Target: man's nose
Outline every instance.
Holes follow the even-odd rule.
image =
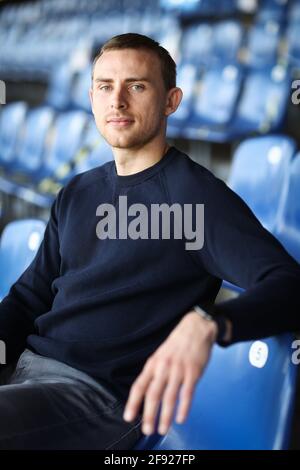
[[[115,90],[112,97],[111,107],[117,109],[123,109],[127,107],[127,101],[123,90],[121,90],[117,89],[119,90]]]

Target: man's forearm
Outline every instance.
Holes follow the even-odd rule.
[[[215,305],[214,310],[217,315],[222,315],[227,318],[232,324],[232,331],[229,343],[244,340],[248,340],[271,336],[290,331],[300,331],[300,298],[299,294],[300,276],[300,270],[296,265],[295,268],[284,269],[271,273],[263,280],[253,287],[242,293],[238,297]]]

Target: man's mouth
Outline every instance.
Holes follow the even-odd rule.
[[[108,120],[108,123],[116,127],[124,127],[128,126],[134,122],[132,119],[126,118],[112,118]]]

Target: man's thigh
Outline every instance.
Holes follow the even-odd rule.
[[[123,404],[119,402],[109,407],[99,394],[85,386],[58,382],[56,383],[23,383],[4,385],[0,386],[0,449],[97,449],[131,449],[142,435],[141,431],[140,418],[133,423],[128,423],[123,420]]]

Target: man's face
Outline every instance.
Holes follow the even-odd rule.
[[[124,49],[104,52],[95,64],[92,89],[90,93],[93,112],[98,129],[103,136],[112,147],[127,149],[140,148],[157,137],[165,134],[165,123],[168,112],[166,106],[168,93],[165,89],[159,59],[153,52],[144,50]]]

